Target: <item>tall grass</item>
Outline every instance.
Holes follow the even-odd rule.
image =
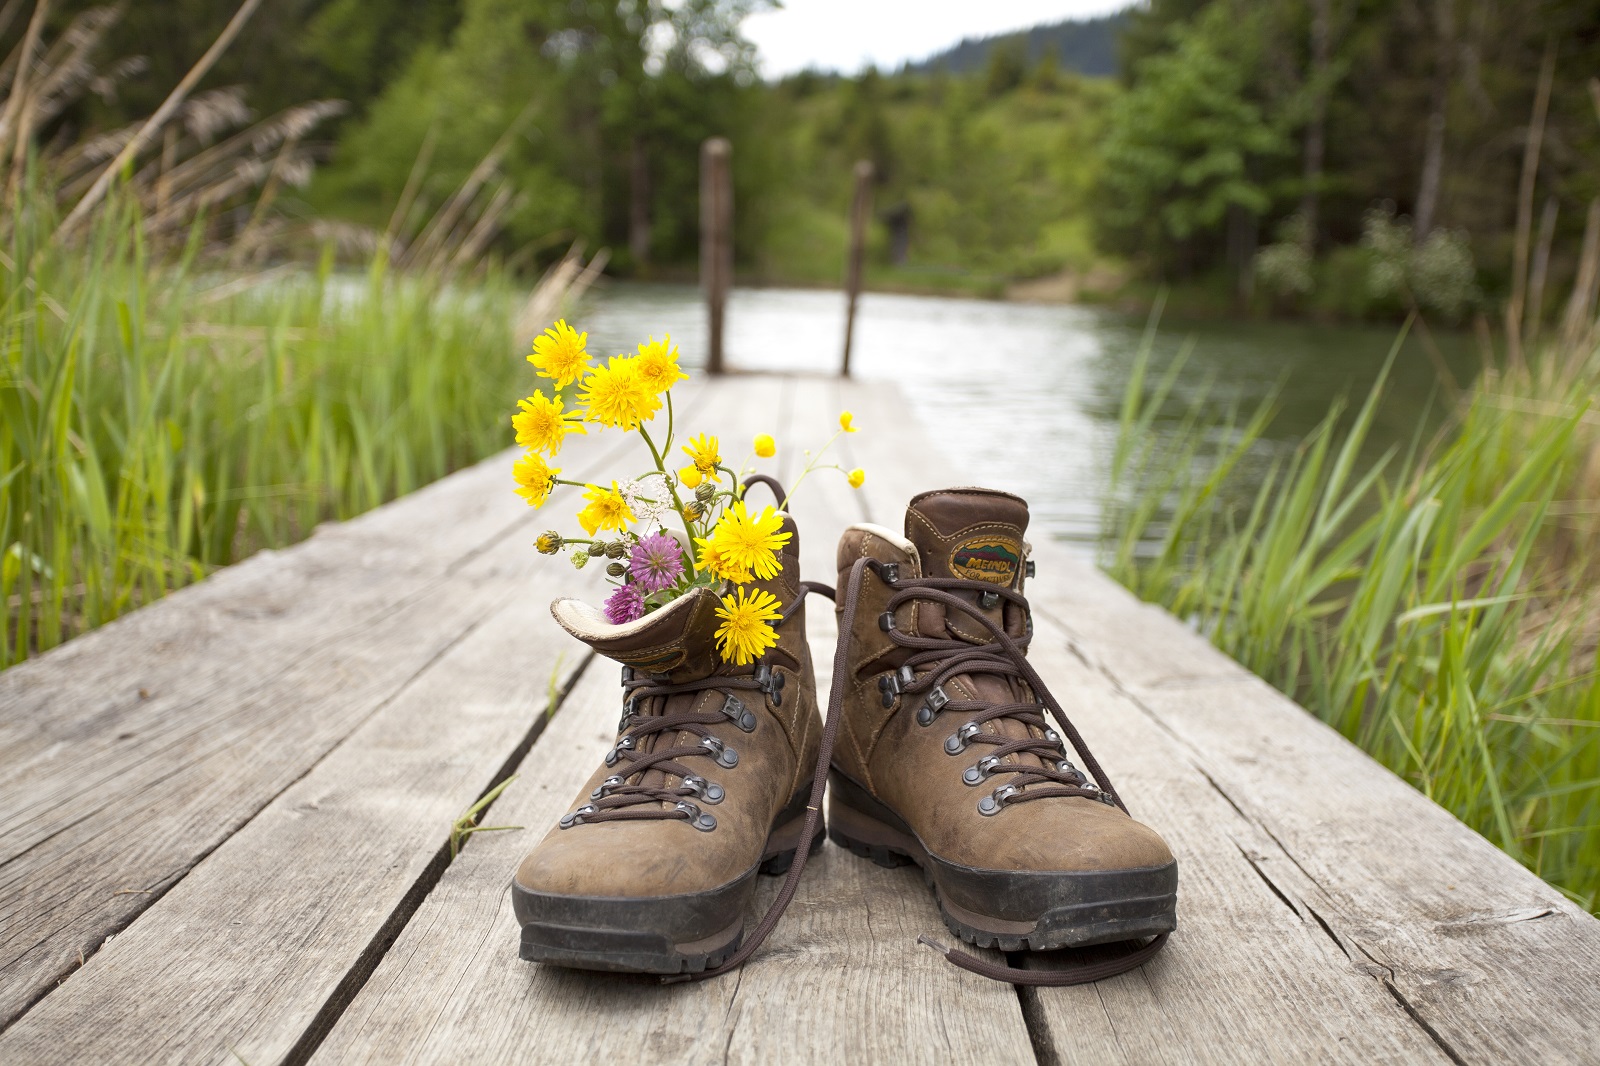
[[[1206,420],[1198,403],[1172,429],[1162,430],[1157,414],[1169,403],[1173,373],[1151,383],[1143,359],[1125,397],[1104,544],[1107,569],[1132,590],[1189,621],[1224,651],[1295,699],[1589,910],[1600,908],[1600,664],[1596,649],[1596,430],[1589,403],[1600,383],[1598,360],[1552,357],[1538,372],[1486,373],[1442,433],[1363,465],[1360,456],[1384,387],[1382,380],[1353,415],[1337,403],[1317,430],[1290,452],[1264,458],[1268,408],[1220,426]],[[1246,467],[1260,488],[1240,491]]]
[[[0,265],[0,598],[5,617],[2,668],[188,583],[260,547],[291,543],[325,519],[345,518],[402,494],[505,445],[505,412],[515,394],[512,288],[493,276],[462,297],[434,278],[389,276],[381,256],[364,278],[334,275],[329,263],[261,285],[208,274],[196,265],[197,237],[177,260],[149,255],[138,215],[125,199],[104,207],[82,244],[51,240],[57,224],[53,195],[24,191],[15,202]]]

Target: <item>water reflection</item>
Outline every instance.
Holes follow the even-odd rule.
[[[861,380],[896,380],[940,448],[943,471],[930,473],[930,482],[978,482],[1019,493],[1030,499],[1036,526],[1087,554],[1097,539],[1118,412],[1144,328],[1143,320],[1095,308],[1027,305],[965,299],[865,294],[858,310],[854,371]],[[1178,379],[1170,415],[1201,394],[1219,415],[1231,406],[1248,411],[1280,385],[1280,409],[1270,431],[1271,440],[1292,446],[1323,417],[1337,395],[1361,398],[1373,383],[1396,336],[1394,329],[1269,323],[1169,323],[1159,332],[1153,348],[1153,377],[1189,342],[1193,349]],[[728,317],[728,362],[740,368],[828,372],[837,366],[843,331],[843,297],[838,292],[741,289],[731,295]],[[671,332],[689,366],[703,359],[706,322],[698,290],[691,286],[614,284],[595,296],[583,319],[597,354],[625,350],[647,335]],[[1437,374],[1415,339],[1403,349],[1368,451],[1369,457],[1413,439],[1436,388]],[[1467,380],[1476,357],[1459,337],[1439,341],[1458,379]]]

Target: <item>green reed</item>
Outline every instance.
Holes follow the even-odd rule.
[[[158,261],[142,246],[140,219],[126,205],[108,204],[80,245],[57,242],[50,197],[23,193],[14,203],[0,261],[0,598],[6,612],[0,668],[19,661],[188,583],[259,548],[292,543],[324,520],[348,518],[505,446],[504,415],[516,390],[510,287],[494,278],[465,296],[427,278],[389,276],[378,262],[364,278],[335,275],[327,258],[318,269],[249,284],[205,273],[192,250],[175,261]]]
[[[1589,401],[1600,381],[1594,362],[1551,353],[1561,370],[1484,375],[1444,431],[1364,464],[1360,457],[1385,385],[1382,380],[1353,414],[1340,405],[1298,446],[1263,459],[1270,406],[1219,426],[1205,419],[1198,401],[1174,424],[1160,421],[1176,372],[1149,383],[1143,356],[1126,394],[1103,544],[1107,569],[1138,595],[1170,609],[1247,667],[1292,697],[1590,911],[1600,908],[1600,667],[1595,638],[1595,488],[1583,480],[1597,452]],[[1241,489],[1242,464],[1249,460],[1262,480],[1254,493]]]

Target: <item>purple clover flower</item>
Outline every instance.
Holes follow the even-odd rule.
[[[682,550],[675,538],[664,532],[658,532],[638,540],[632,551],[629,565],[633,583],[646,592],[656,592],[670,588],[683,573]]]
[[[638,584],[629,583],[618,587],[604,603],[604,612],[608,621],[614,625],[621,625],[638,619],[644,615],[644,607],[643,592]]]

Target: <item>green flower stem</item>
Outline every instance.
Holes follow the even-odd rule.
[[[842,465],[836,463],[825,466],[818,466],[819,461],[826,452],[844,432],[842,428],[835,432],[823,446],[812,457],[800,475],[789,489],[785,498],[780,504],[780,509],[786,509],[789,501],[794,495],[800,485],[811,472],[816,469],[836,469],[843,470]]]
[[[693,551],[694,534],[673,478],[665,468],[661,453],[657,449],[642,423],[638,426],[638,431],[650,450],[658,471],[662,476],[672,498],[673,507],[682,522],[688,541],[684,550],[686,570],[692,581],[696,574]],[[672,432],[669,425],[669,441]]]

